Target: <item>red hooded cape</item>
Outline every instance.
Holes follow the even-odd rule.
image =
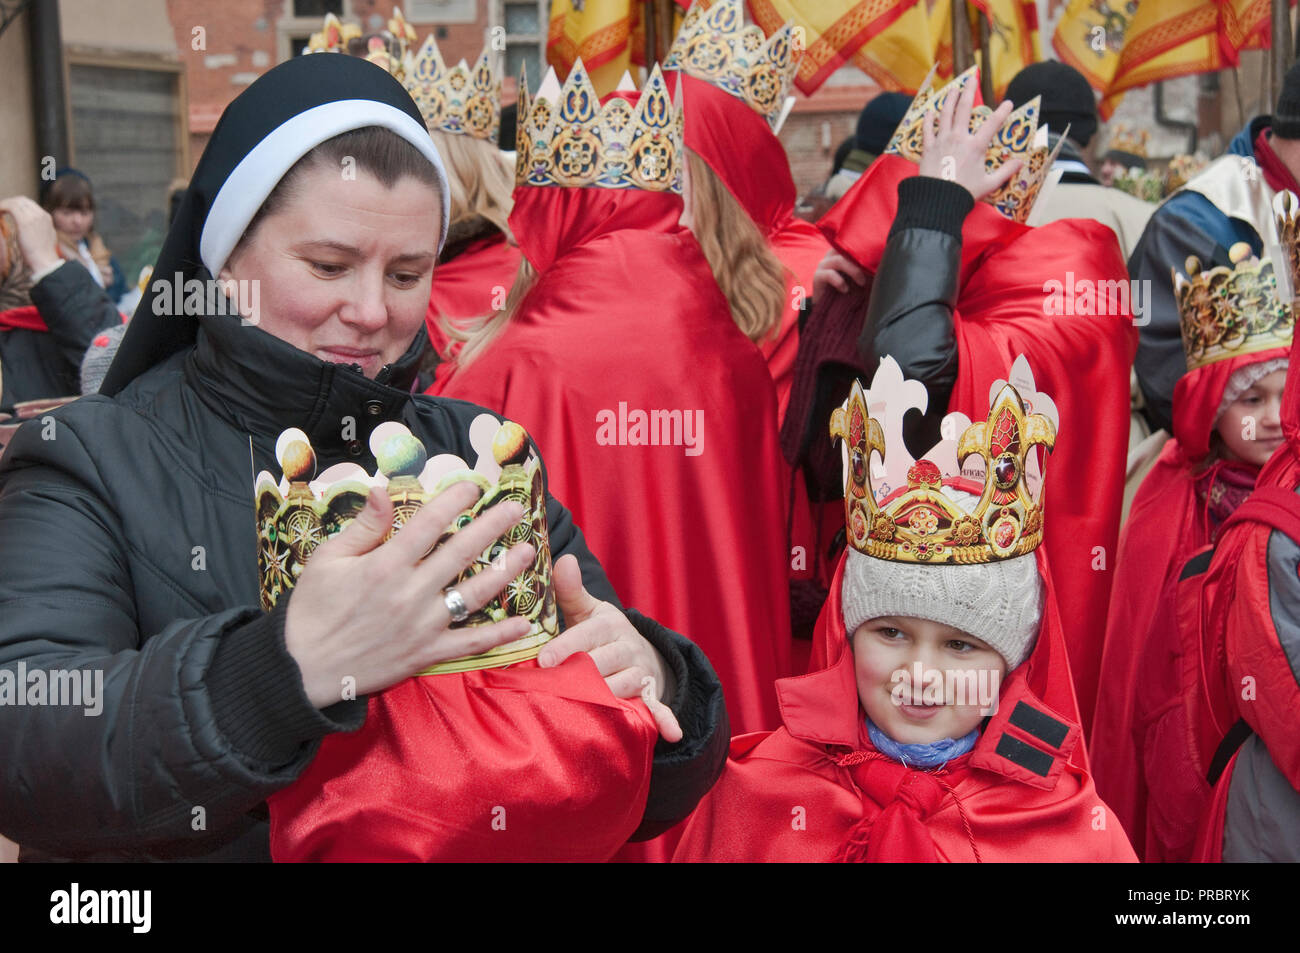
[[[1223,529],[1206,577],[1198,621],[1202,644],[1203,682],[1207,690],[1193,734],[1205,763],[1236,719],[1243,719],[1265,744],[1276,768],[1300,791],[1300,733],[1295,732],[1295,713],[1300,710],[1300,688],[1278,633],[1278,621],[1296,623],[1283,605],[1274,616],[1269,587],[1268,542],[1274,526],[1254,520],[1235,521]],[[1300,359],[1300,336],[1293,340],[1281,411],[1285,442],[1261,469],[1255,493],[1233,516],[1244,516],[1246,508],[1272,493],[1289,499],[1300,485],[1300,383],[1291,370]],[[1192,860],[1214,862],[1221,860],[1227,800],[1236,760],[1235,754],[1218,781],[1202,819]],[[1253,687],[1249,698],[1243,698],[1246,683]]]
[[[1129,368],[1136,350],[1137,332],[1130,318],[1127,269],[1113,232],[1096,222],[1071,218],[1032,228],[1009,220],[987,203],[977,202],[963,225],[959,297],[953,316],[960,366],[948,408],[978,420],[988,415],[990,382],[1004,376],[1018,354],[1026,354],[1039,390],[1052,395],[1060,415],[1059,436],[1051,458],[1049,505],[1054,527],[1045,544],[1056,573],[1058,597],[1084,726],[1089,725],[1096,691],[1119,528],[1130,421]],[[902,157],[889,155],[879,158],[819,223],[831,241],[871,273],[878,267],[897,208],[897,182],[919,170]],[[1098,299],[1108,287],[1106,306],[1098,307]]]
[[[828,861],[834,859],[877,861],[1135,861],[1122,829],[1097,796],[1082,761],[1079,729],[1055,601],[1041,548],[1038,563],[1047,588],[1042,627],[1031,657],[1003,681],[998,706],[973,750],[934,772],[908,768],[877,752],[866,738],[851,650],[843,620],[841,589],[846,556],[841,557],[817,630],[815,655],[830,662],[809,674],[778,683],[783,727],[735,738],[723,777],[692,815],[674,859],[678,861]]]
[[[811,296],[815,268],[831,247],[817,227],[793,216],[797,195],[785,150],[765,119],[743,101],[706,82],[684,73],[679,78],[684,99],[684,139],[686,147],[697,153],[710,167],[759,228],[786,269],[787,295],[779,326],[761,346],[777,390],[779,420],[784,418],[793,379],[793,366],[798,347],[798,318],[803,301]]]
[[[657,729],[643,703],[614,698],[588,655],[580,652],[555,669],[539,669],[534,660],[502,668],[410,678],[369,699],[366,722],[360,731],[328,735],[303,775],[269,799],[272,857],[276,862],[471,861],[608,861],[639,825],[648,792]]]
[[[453,320],[481,318],[503,308],[506,296],[515,280],[522,254],[517,246],[510,244],[503,233],[499,233],[472,243],[452,259],[438,264],[435,270],[426,317],[426,323],[429,339],[436,352],[446,360],[453,358],[459,349],[459,342],[451,344],[439,318],[443,316]]]
[[[1199,810],[1198,799],[1178,795],[1180,773],[1170,770],[1172,754],[1156,736],[1181,731],[1182,721],[1165,723],[1170,712],[1182,712],[1168,703],[1186,689],[1175,661],[1181,653],[1176,609],[1179,578],[1189,557],[1213,541],[1212,521],[1196,489],[1196,477],[1202,478],[1215,416],[1230,376],[1243,366],[1288,356],[1284,347],[1223,360],[1188,372],[1175,387],[1173,436],[1136,493],[1122,537],[1116,580],[1112,593],[1090,750],[1098,790],[1116,810],[1142,858],[1151,861],[1187,860]],[[1161,775],[1162,790],[1148,819],[1147,769]],[[1248,465],[1217,461],[1212,468],[1234,467],[1254,472]]]
[[[744,731],[770,727],[778,720],[773,682],[789,670],[789,639],[781,471],[773,387],[760,352],[738,331],[695,238],[679,225],[682,199],[670,193],[592,188],[523,187],[516,190],[510,226],[540,276],[510,323],[475,362],[455,370],[438,393],[480,404],[524,425],[547,457],[550,490],[571,509],[622,601],[694,640],[706,652],[722,680],[732,725]]]

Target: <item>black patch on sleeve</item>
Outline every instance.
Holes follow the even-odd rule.
[[[996,753],[1015,764],[1043,777],[1047,776],[1051,769],[1054,760],[1052,756],[1004,732],[998,743]]]
[[[1054,748],[1059,748],[1067,736],[1069,729],[1067,725],[1022,701],[1018,702],[1009,719],[1010,723]]]

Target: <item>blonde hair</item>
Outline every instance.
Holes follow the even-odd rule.
[[[451,201],[450,226],[481,217],[500,230],[513,245],[514,240],[508,224],[508,217],[513,206],[514,168],[509,158],[488,140],[431,129],[429,134],[446,167]]]
[[[741,331],[754,342],[761,342],[778,326],[786,304],[785,268],[756,224],[704,160],[688,148],[685,152],[690,180],[692,230],[729,305],[733,319]]]
[[[512,320],[537,279],[538,273],[525,256],[521,258],[516,277],[506,298],[503,309],[495,313],[459,323],[453,321],[445,315],[440,315],[439,322],[451,342],[462,342],[462,347],[454,359],[459,367],[466,366],[479,357]]]

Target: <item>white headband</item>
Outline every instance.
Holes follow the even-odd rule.
[[[263,139],[241,160],[222,185],[207,216],[200,240],[200,257],[212,276],[218,275],[258,210],[288,170],[309,151],[321,143],[342,133],[370,126],[379,126],[389,129],[417,148],[434,166],[439,185],[442,220],[437,249],[440,253],[449,227],[450,197],[447,176],[443,163],[425,127],[398,108],[375,100],[358,99],[333,101],[302,112],[279,126]]]

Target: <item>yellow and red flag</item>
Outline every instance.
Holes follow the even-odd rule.
[[[806,96],[815,92],[836,69],[850,60],[885,89],[915,92],[936,59],[936,45],[943,37],[936,38],[929,1],[920,0],[748,0],[753,20],[769,35],[790,19],[802,32],[804,52],[794,83]],[[939,15],[949,4],[944,0],[934,3],[934,15]],[[947,60],[951,64],[950,46]]]
[[[971,0],[971,4],[989,23],[989,52],[992,85],[996,100],[1000,100],[1011,79],[1025,67],[1041,60],[1036,0]]]
[[[1103,118],[1110,118],[1126,90],[1177,77],[1211,71],[1237,64],[1240,50],[1269,46],[1269,0],[1131,0],[1073,0],[1058,24],[1052,43],[1060,59],[1078,69],[1103,96],[1099,111]]]
[[[614,89],[622,75],[634,62],[641,63],[640,49],[633,57],[634,35],[642,36],[640,0],[552,0],[547,43],[547,60],[563,81],[577,59],[581,58],[596,90],[602,96]]]

